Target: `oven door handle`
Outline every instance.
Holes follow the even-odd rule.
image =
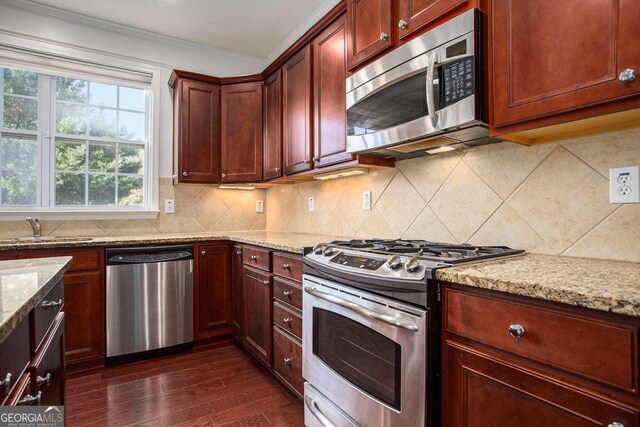
[[[305,404],[310,411],[317,419],[323,427],[336,427],[320,410],[315,400],[309,396],[304,397]]]
[[[405,322],[394,316],[378,312],[339,297],[320,291],[312,287],[305,287],[305,292],[316,297],[323,299],[350,310],[366,317],[381,321],[387,324],[414,332],[418,332],[418,326],[412,323]]]
[[[437,58],[437,54],[434,50],[430,55],[427,67],[426,74],[426,95],[427,105],[429,116],[431,123],[434,128],[437,126],[439,116],[435,106],[434,91],[434,77],[435,65]]]

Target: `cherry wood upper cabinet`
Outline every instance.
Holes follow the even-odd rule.
[[[396,26],[397,24],[400,39],[404,39],[429,24],[437,20],[452,10],[462,6],[468,4],[470,0],[399,0],[398,4]]]
[[[393,6],[391,0],[347,0],[347,38],[348,54],[347,58],[348,68],[352,69],[384,50],[392,46],[393,42],[393,31],[392,16]]]
[[[346,151],[346,21],[344,16],[336,21],[321,33],[313,42],[312,47],[313,52],[314,122],[314,156],[313,160],[316,168],[320,168],[352,159],[352,155]]]
[[[262,97],[262,82],[253,82],[228,85],[223,86],[221,92],[221,120],[222,124],[221,149],[221,177],[220,182],[224,183],[237,182],[254,182],[262,180],[263,156]]]
[[[277,178],[282,176],[282,86],[281,71],[279,70],[274,73],[265,79],[263,93],[264,134],[263,149],[263,162],[264,168],[263,175],[265,180]]]
[[[312,156],[312,115],[311,92],[312,88],[311,75],[311,45],[308,45],[287,61],[282,68],[283,100],[283,145],[285,174],[289,175],[313,169]]]
[[[511,130],[523,130],[631,108],[640,107],[640,78],[632,79],[630,69],[640,74],[640,44],[638,40],[638,19],[640,15],[640,2],[633,0],[615,0],[597,1],[567,0],[563,1],[547,0],[528,1],[510,0],[492,0],[493,123],[495,127],[512,126]],[[561,117],[566,114],[580,109],[588,109],[569,117]],[[514,124],[524,124],[517,129],[513,128]]]
[[[232,329],[232,300],[231,277],[231,257],[230,246],[225,243],[212,243],[210,244],[196,244],[196,248],[197,266],[196,264],[197,277],[194,284],[195,339],[207,338],[230,333]]]
[[[220,85],[214,83],[194,80],[172,76],[170,83],[174,90],[174,181],[181,183],[218,183],[220,179]]]

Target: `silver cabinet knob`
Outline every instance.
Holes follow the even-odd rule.
[[[291,291],[287,290],[283,291],[283,296],[286,297],[290,297],[291,295]]]
[[[320,162],[320,158],[318,156],[314,156],[313,159],[314,162]]]
[[[242,251],[236,251],[236,255],[242,255]]]
[[[265,285],[268,285],[269,284],[269,280],[264,280],[261,282]]]
[[[307,159],[306,158],[303,162],[303,163],[308,164],[311,162]]]
[[[206,255],[206,251],[202,250],[204,251],[201,251],[201,255],[203,256]]]
[[[635,70],[631,69],[626,69],[620,73],[619,76],[619,81],[626,83],[633,82],[636,78],[636,74]]]
[[[290,265],[288,263],[284,263],[282,266],[283,270],[288,270],[290,269]]]
[[[279,166],[278,168],[277,166],[275,169],[275,172],[279,172],[280,170]]]
[[[186,171],[182,172],[182,176],[186,177],[187,175],[188,177],[188,173],[189,172]]]
[[[517,339],[521,338],[524,334],[525,333],[525,329],[522,325],[518,324],[512,324],[514,325],[510,325],[508,330],[510,334],[513,338]]]
[[[407,28],[408,24],[406,20],[400,19],[398,23],[399,28],[403,29]]]
[[[41,304],[42,307],[57,307],[62,306],[63,302],[62,298],[57,301],[53,301],[55,300],[49,301],[43,301]]]
[[[35,395],[37,396],[28,395],[18,401],[17,404],[18,406],[33,405],[37,405],[40,403],[42,396],[42,391],[40,391]]]
[[[286,365],[290,365],[293,360],[293,358],[291,357],[287,357],[283,359],[283,363]]]
[[[282,321],[283,323],[288,325],[288,323],[289,325],[292,319],[290,318],[283,318]]]
[[[8,392],[9,392],[11,388],[12,384],[12,375],[9,371],[9,373],[7,373],[4,379],[0,380],[0,387],[4,387],[7,393]]]
[[[49,384],[51,377],[51,373],[48,373],[44,376],[37,376],[36,381],[37,385],[40,385],[44,383]]]
[[[380,33],[379,39],[382,41],[387,41],[389,39],[389,35],[384,32]]]
[[[250,258],[251,260],[256,261],[258,258],[258,256],[256,255],[251,255]]]
[[[222,173],[221,176],[222,178],[226,178],[227,175],[224,173]]]

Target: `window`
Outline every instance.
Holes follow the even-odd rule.
[[[0,69],[0,81],[2,85],[0,108],[0,210],[7,211],[18,209],[79,210],[143,210],[149,207],[148,178],[149,161],[151,93],[148,88],[43,74],[7,67]]]

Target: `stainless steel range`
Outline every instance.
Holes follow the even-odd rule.
[[[501,246],[487,246],[455,245],[418,240],[373,240],[336,241],[305,249],[303,288],[303,375],[305,379],[305,426],[439,426],[440,409],[440,284],[435,278],[435,270],[466,262],[475,262],[496,257],[524,254],[524,251]]]

